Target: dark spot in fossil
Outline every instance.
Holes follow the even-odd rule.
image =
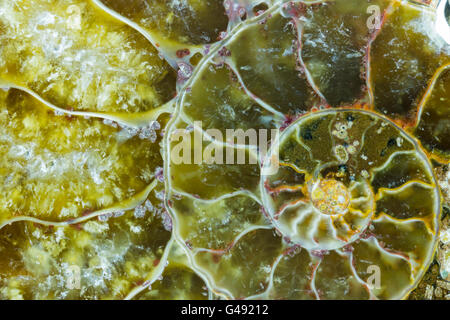
[[[306,130],[303,134],[302,132],[302,138],[306,140],[312,140],[313,138],[312,134],[310,130]]]
[[[392,147],[396,145],[396,140],[395,138],[391,138],[388,142],[387,145],[388,147]]]

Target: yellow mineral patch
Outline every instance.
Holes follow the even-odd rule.
[[[404,299],[423,277],[434,256],[438,258],[442,279],[449,279],[448,217],[441,220],[441,211],[448,211],[448,167],[436,171],[436,161],[448,162],[448,133],[449,51],[435,31],[433,8],[410,1],[386,0],[281,1],[226,0],[0,0],[0,89],[0,134],[0,300],[7,299],[368,299]],[[436,289],[427,284],[424,297],[446,297],[442,281],[436,281]],[[248,140],[223,138],[228,129],[239,129]],[[280,138],[268,142],[272,129],[279,130]]]
[[[175,74],[168,64],[158,56],[158,52],[145,37],[123,23],[102,12],[89,0],[65,0],[51,1],[23,0],[15,1],[1,0],[0,5],[0,62],[0,79],[5,82],[31,89],[49,102],[61,108],[72,110],[98,112],[119,112],[128,113],[148,111],[162,105],[173,97],[175,90]]]
[[[155,168],[162,163],[158,144],[134,135],[125,128],[107,125],[98,119],[55,115],[53,111],[24,92],[14,89],[0,92],[0,174],[2,183],[0,185],[0,223],[15,216],[30,216],[46,220],[59,221],[80,217],[84,214],[110,207],[119,202],[136,196],[147,188],[154,176]]]
[[[417,123],[414,133],[420,141],[422,145],[431,155],[436,160],[443,163],[450,163],[450,112],[448,107],[450,88],[450,64],[448,64],[438,70],[419,108]]]
[[[153,37],[166,42],[178,42],[178,45],[185,45],[189,44],[197,45],[215,42],[221,32],[226,30],[228,21],[223,4],[222,0],[111,0],[100,0],[103,4],[136,23],[150,33]],[[164,43],[160,44],[164,47]]]
[[[151,278],[163,259],[163,254],[170,237],[170,232],[166,230],[163,223],[161,203],[152,196],[153,208],[148,210],[143,217],[135,218],[132,209],[117,217],[113,216],[107,221],[91,220],[85,223],[55,227],[41,225],[23,221],[15,222],[0,229],[0,299],[122,299],[135,287]],[[146,232],[135,233],[130,232],[130,226],[139,227]]]
[[[424,6],[408,5],[400,1],[394,1],[392,8],[386,15],[385,20],[380,31],[370,46],[369,55],[370,70],[369,85],[372,105],[375,110],[391,118],[409,122],[415,117],[418,105],[421,98],[425,93],[428,82],[432,79],[434,73],[440,66],[449,62],[448,46],[437,34],[434,27],[436,16],[432,10],[428,10]]]
[[[328,215],[334,215],[344,213],[348,207],[350,202],[350,196],[348,191],[344,184],[338,181],[334,180],[321,180],[313,185],[311,192],[311,200],[314,206],[321,212]]]

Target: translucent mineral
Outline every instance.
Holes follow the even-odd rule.
[[[450,50],[443,20],[436,12],[440,1],[362,0],[293,1],[269,0],[0,0],[0,247],[0,299],[376,299],[450,299],[449,176],[450,146]]]

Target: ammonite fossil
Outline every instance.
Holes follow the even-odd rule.
[[[0,0],[0,221],[0,299],[359,299],[450,298],[449,186],[450,136],[450,32],[444,1],[356,0],[303,1],[261,0],[56,0]]]

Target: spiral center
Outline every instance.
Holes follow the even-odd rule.
[[[313,184],[311,191],[311,200],[315,208],[324,214],[329,215],[336,215],[341,214],[346,212],[348,207],[350,203],[350,196],[348,191],[345,185],[339,181],[322,179]]]

